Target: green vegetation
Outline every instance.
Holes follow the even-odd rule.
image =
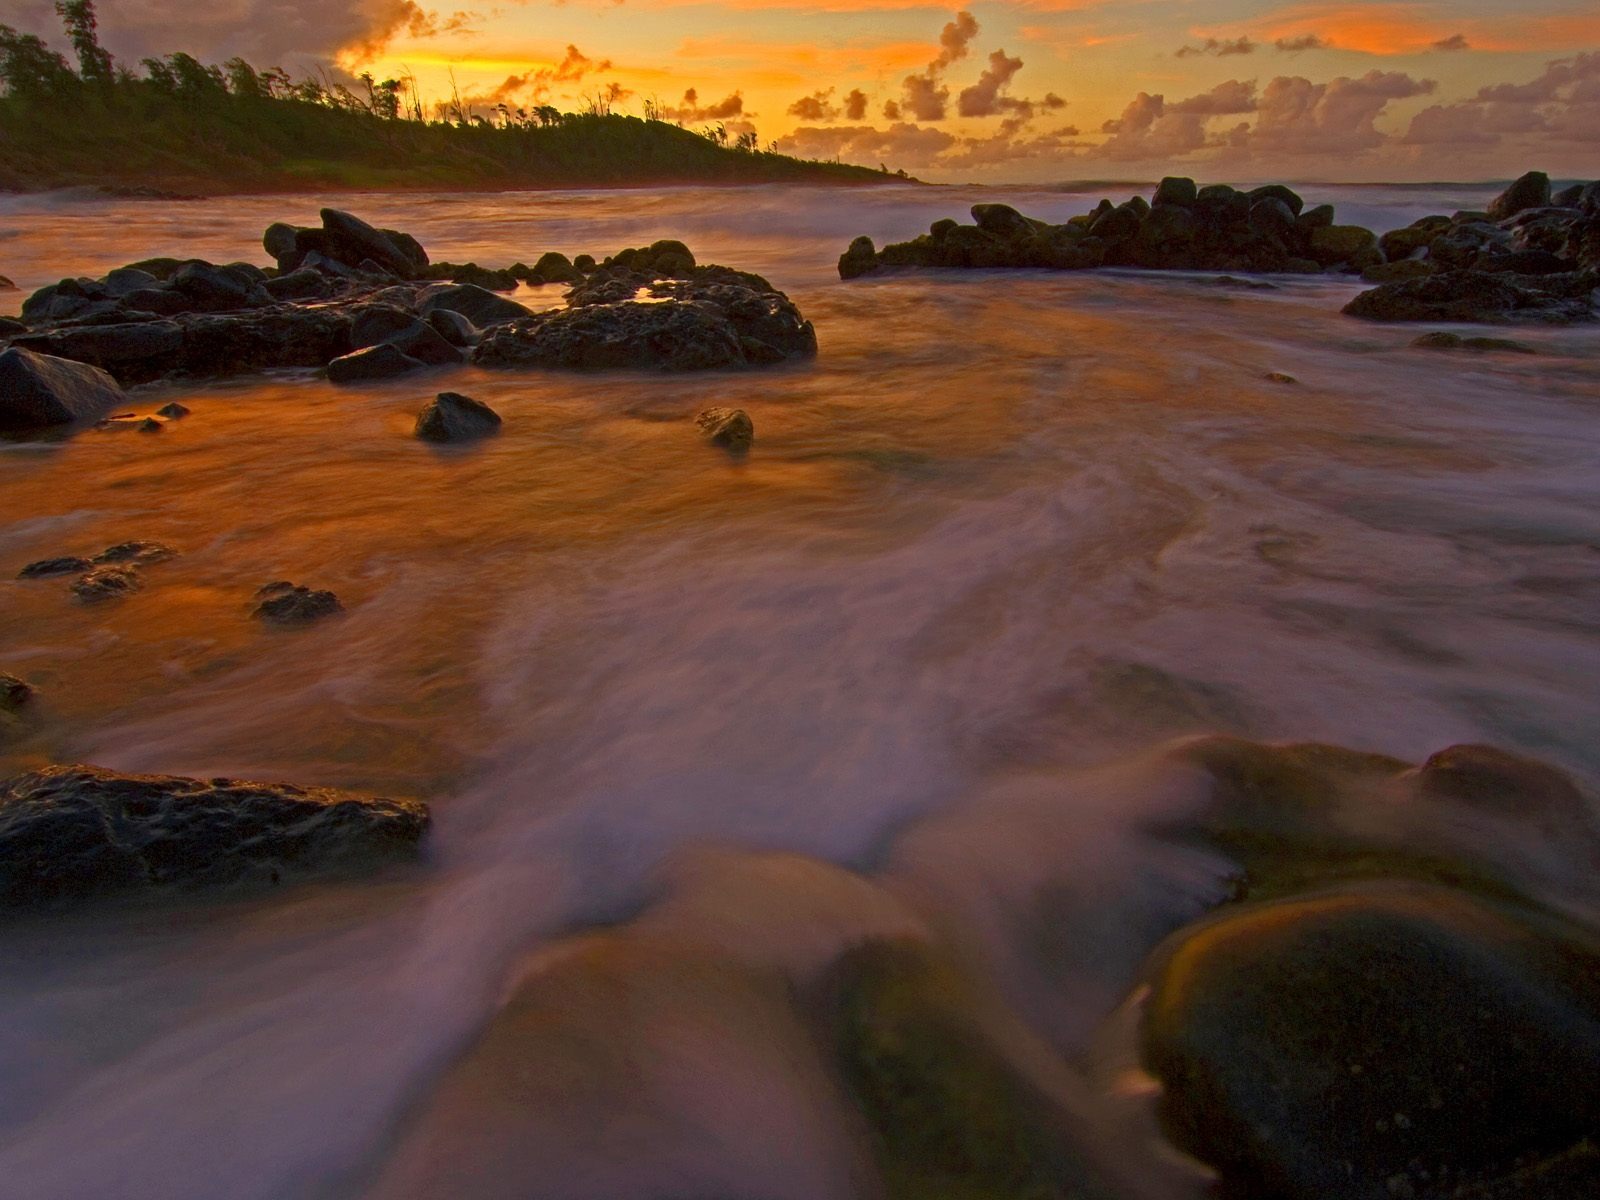
[[[804,161],[757,148],[752,134],[731,141],[721,126],[698,133],[664,121],[617,115],[601,95],[583,113],[563,113],[547,105],[529,112],[500,106],[490,115],[471,112],[455,99],[430,119],[411,82],[363,76],[350,87],[325,77],[296,80],[280,69],[258,70],[238,57],[217,68],[180,53],[143,61],[139,74],[117,65],[99,43],[92,0],[62,0],[56,5],[78,63],[77,69],[40,39],[0,24],[0,189],[24,190],[83,185],[196,193],[345,189],[501,188],[635,185],[676,182],[736,183],[799,182],[850,184],[882,182],[884,173],[842,164]]]

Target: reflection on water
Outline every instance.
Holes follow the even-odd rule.
[[[139,412],[179,399],[194,413],[153,436],[88,432],[63,443],[0,444],[0,666],[40,685],[44,712],[0,766],[83,759],[126,769],[241,774],[426,796],[439,817],[428,863],[373,883],[300,892],[278,901],[93,918],[8,931],[0,943],[0,1197],[262,1197],[453,1194],[427,1164],[497,1162],[484,1196],[869,1195],[856,1134],[774,993],[868,931],[950,939],[981,960],[1051,1043],[1076,1055],[1144,950],[1213,892],[1216,866],[1142,840],[1135,825],[1186,794],[1166,773],[1079,774],[1197,728],[1337,741],[1416,759],[1454,740],[1496,741],[1600,778],[1600,606],[1600,336],[1587,329],[1520,333],[1538,356],[1440,356],[1407,349],[1415,330],[1359,325],[1337,315],[1351,284],[1299,279],[1245,292],[1138,274],[886,276],[841,285],[831,264],[850,236],[905,237],[984,193],[912,188],[841,194],[765,189],[337,199],[422,239],[436,258],[497,264],[681,236],[703,257],[768,274],[817,325],[820,358],[770,372],[683,378],[449,372],[345,391],[302,375],[135,392]],[[0,269],[26,287],[154,254],[260,258],[256,237],[271,219],[308,220],[321,200],[292,197],[166,204],[33,197],[0,199]],[[544,1119],[496,1141],[498,1075],[460,1054],[529,966]],[[86,609],[58,581],[12,581],[23,562],[152,538],[179,550],[127,601]],[[496,440],[442,450],[409,437],[417,408],[445,387],[487,400],[506,420]],[[335,590],[348,612],[311,630],[272,630],[248,619],[253,592],[276,578]],[[733,460],[700,444],[692,416],[714,404],[746,408],[757,427],[752,454]],[[1054,896],[1048,995],[1006,889]],[[1333,198],[1394,220],[1475,199],[1376,191]],[[551,944],[551,935],[630,917],[661,893],[664,862],[677,891],[622,929]],[[1021,206],[1055,218],[1086,208],[1084,197],[1040,192]],[[1183,1194],[1189,1181],[1138,1169],[1130,1194]]]

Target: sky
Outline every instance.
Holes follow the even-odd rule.
[[[719,0],[206,0],[99,0],[102,38],[124,61],[181,49],[211,63],[236,55],[298,73],[322,66],[412,80],[430,103],[456,93],[483,111],[548,104],[571,110],[603,96],[620,112],[656,111],[693,129],[721,124],[732,136],[750,130],[787,153],[889,167],[935,181],[1042,182],[1151,179],[1175,172],[1204,180],[1398,181],[1499,179],[1537,168],[1558,177],[1600,178],[1600,5],[1591,0],[1455,0],[1449,3],[1308,3],[1249,0],[1014,0],[949,7],[904,0]],[[49,37],[64,50],[49,0],[0,0],[0,20]]]

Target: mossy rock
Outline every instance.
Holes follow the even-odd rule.
[[[1145,1065],[1164,1085],[1162,1117],[1173,1142],[1221,1172],[1221,1197],[1284,1200],[1392,1200],[1394,1196],[1547,1200],[1549,1180],[1600,1189],[1600,1160],[1587,1150],[1600,1126],[1600,950],[1590,935],[1547,916],[1479,900],[1448,889],[1411,884],[1346,889],[1235,909],[1178,935],[1154,956],[1143,1036]]]
[[[872,942],[849,953],[838,963],[830,990],[832,1026],[842,1077],[868,1125],[888,1200],[1100,1200],[1111,1195],[1072,1140],[1068,1117],[1055,1102],[1019,1074],[986,1030],[985,1008],[964,976],[927,946],[912,942]]]

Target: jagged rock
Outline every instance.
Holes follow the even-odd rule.
[[[743,409],[719,408],[704,410],[696,418],[697,426],[706,440],[712,444],[734,451],[746,451],[754,440],[753,422]]]
[[[530,316],[530,309],[475,285],[469,284],[441,284],[425,288],[419,297],[418,310],[426,316],[436,310],[442,309],[462,315],[480,330]]]
[[[90,766],[56,766],[18,776],[0,786],[0,907],[15,910],[168,890],[180,892],[276,884],[291,877],[314,875],[411,855],[429,825],[428,808],[416,801],[364,797],[336,791],[223,779],[199,780],[168,776],[125,774]]]
[[[1535,1166],[1560,1164],[1600,1132],[1600,958],[1592,937],[1550,917],[1431,886],[1392,884],[1345,888],[1234,909],[1176,936],[1156,957],[1144,1030],[1145,1065],[1162,1084],[1162,1118],[1176,1144],[1220,1171],[1222,1193],[1299,1200],[1388,1200],[1396,1196],[1568,1197],[1590,1195],[1600,1183],[1600,1162],[1587,1164],[1587,1189],[1540,1190]]]
[[[1551,202],[1550,180],[1544,172],[1532,171],[1525,174],[1515,181],[1489,205],[1488,214],[1493,220],[1500,221],[1513,217],[1527,209],[1548,207]]]
[[[112,376],[94,366],[14,346],[0,353],[0,430],[27,431],[94,420],[127,398]]]
[[[425,368],[427,364],[410,356],[393,344],[381,343],[340,356],[327,364],[327,379],[338,384],[376,381],[395,377]]]
[[[420,439],[436,442],[460,442],[494,435],[502,425],[502,419],[492,408],[478,400],[454,392],[445,392],[440,394],[421,411],[416,421],[415,434]]]
[[[317,590],[283,581],[265,585],[257,592],[258,603],[252,614],[259,619],[282,625],[303,625],[345,611],[333,591]]]
[[[72,592],[85,602],[95,602],[122,597],[142,588],[143,582],[136,565],[128,564],[95,567],[83,575],[71,585]]]

